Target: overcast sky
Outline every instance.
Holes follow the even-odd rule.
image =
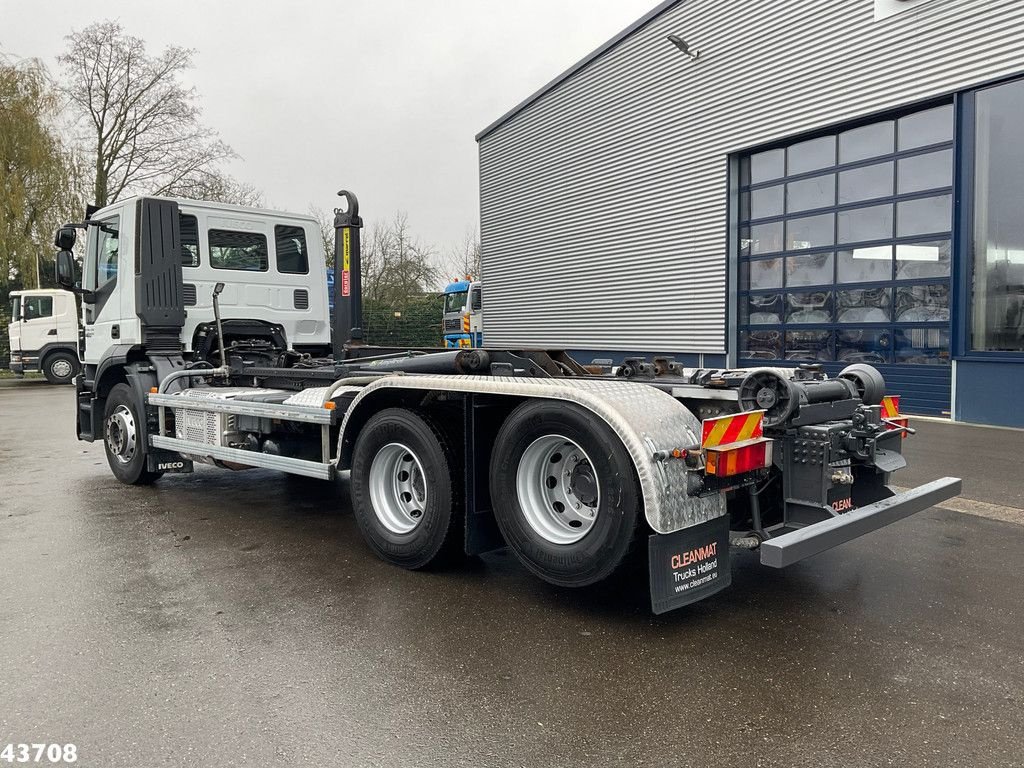
[[[262,188],[269,206],[305,212],[312,202],[327,210],[334,206],[334,193],[343,186],[358,193],[364,218],[388,217],[398,209],[407,212],[412,232],[441,251],[455,244],[478,223],[478,182],[475,134],[569,66],[652,8],[657,0],[363,0],[291,2],[237,1],[157,3],[115,0],[93,3],[62,0],[0,0],[0,51],[20,57],[40,57],[54,72],[66,33],[105,18],[118,19],[129,33],[145,39],[152,53],[171,43],[196,49],[196,68],[188,75],[200,93],[205,119],[244,158],[229,169],[236,177]]]

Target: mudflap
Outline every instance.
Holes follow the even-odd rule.
[[[706,598],[731,585],[729,533],[729,519],[727,515],[669,534],[657,534],[649,536],[649,569],[651,604],[653,613],[661,614]]]
[[[194,471],[193,460],[187,459],[176,453],[151,447],[147,455],[147,469],[154,472],[175,473],[190,473]]]

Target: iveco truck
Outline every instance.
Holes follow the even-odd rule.
[[[354,515],[366,545],[387,562],[409,570],[506,547],[537,577],[567,589],[599,583],[632,563],[647,562],[652,610],[663,612],[712,595],[730,584],[730,557],[737,548],[755,551],[765,567],[784,568],[957,495],[957,478],[942,478],[897,494],[888,483],[906,463],[901,445],[913,431],[876,369],[857,363],[831,379],[814,363],[791,368],[689,369],[666,357],[628,359],[609,373],[554,349],[392,349],[366,346],[360,326],[360,218],[356,197],[344,191],[345,203],[335,211],[335,331],[329,332],[323,249],[315,220],[302,215],[151,197],[118,201],[57,232],[57,282],[82,296],[84,332],[83,370],[76,379],[75,422],[80,440],[102,442],[111,472],[129,486],[154,483],[166,472],[191,472],[198,461],[233,472],[259,467],[326,480],[345,473]],[[70,250],[78,236],[86,237],[84,273],[78,277]],[[898,543],[902,530],[895,526],[882,533]],[[269,482],[261,472],[251,482]]]

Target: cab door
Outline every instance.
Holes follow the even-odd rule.
[[[54,314],[54,297],[50,295],[42,295],[24,294],[22,298],[22,307],[19,334],[19,343],[23,355],[34,357],[38,355],[39,350],[48,343],[55,341],[57,332]]]
[[[471,288],[469,301],[470,323],[470,330],[474,347],[483,347],[483,342],[482,336],[483,330],[482,286],[478,283],[474,283]]]
[[[133,275],[124,264],[125,256],[122,252],[121,243],[128,243],[130,234],[122,231],[123,223],[121,214],[114,214],[100,218],[101,225],[89,227],[86,262],[83,275],[84,287],[92,293],[91,302],[84,302],[83,320],[85,343],[83,362],[90,364],[98,364],[112,347],[121,343],[122,308],[121,295],[122,283],[131,283]]]

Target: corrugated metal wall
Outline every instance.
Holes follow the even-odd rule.
[[[1024,70],[1024,2],[1020,0],[935,0],[876,23],[873,0],[682,0],[480,138],[481,229],[485,288],[485,340],[488,346],[532,345],[571,348],[723,352],[726,345],[725,314],[727,158],[733,152],[914,102]],[[664,39],[670,32],[681,36],[702,53],[693,63]]]

